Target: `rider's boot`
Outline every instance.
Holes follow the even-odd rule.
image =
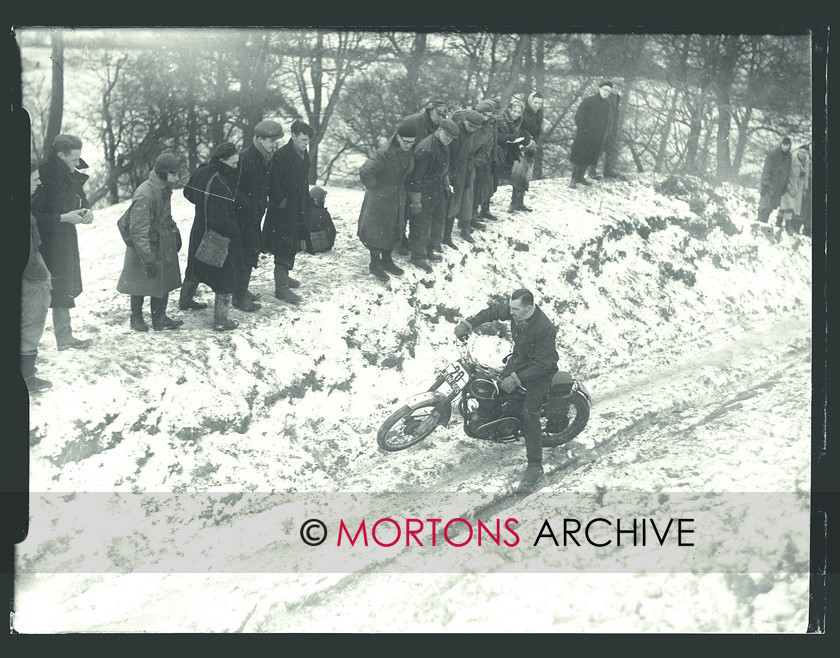
[[[535,491],[540,480],[542,480],[544,474],[542,464],[542,436],[539,415],[534,416],[530,415],[523,417],[525,434],[526,454],[528,463],[518,487],[519,493],[529,493]]]

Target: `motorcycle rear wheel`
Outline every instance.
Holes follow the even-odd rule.
[[[389,452],[399,451],[410,447],[423,440],[433,432],[440,422],[442,415],[436,408],[440,403],[439,397],[430,398],[412,406],[404,405],[391,414],[382,424],[377,434],[377,442],[380,448]]]
[[[590,413],[590,405],[588,401],[581,393],[576,391],[571,397],[569,401],[568,426],[560,432],[554,433],[547,431],[546,426],[550,423],[545,418],[541,419],[543,422],[543,434],[542,443],[543,447],[555,447],[570,442],[584,430],[589,419]]]

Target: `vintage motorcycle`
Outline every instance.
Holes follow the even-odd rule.
[[[472,356],[468,341],[457,341],[459,357],[439,371],[437,378],[427,391],[408,398],[382,423],[377,435],[377,442],[381,449],[391,452],[405,449],[425,439],[439,426],[447,426],[451,417],[453,401],[460,395],[458,406],[463,419],[463,430],[469,437],[501,443],[512,441],[522,436],[522,412],[526,389],[519,387],[506,394],[499,386],[499,370],[481,364]],[[570,442],[584,430],[590,415],[592,397],[585,385],[566,372],[560,371],[553,376],[550,388],[541,408],[543,447],[554,447]]]

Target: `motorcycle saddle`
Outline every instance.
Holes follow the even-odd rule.
[[[559,371],[552,377],[550,389],[551,395],[566,395],[570,394],[574,383],[574,379],[570,373],[566,371]]]

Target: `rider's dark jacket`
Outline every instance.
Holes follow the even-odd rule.
[[[465,320],[471,329],[486,322],[497,320],[505,321],[510,320],[514,346],[513,351],[500,376],[505,377],[514,373],[524,387],[528,388],[530,382],[552,376],[558,369],[559,356],[555,344],[557,328],[537,306],[529,319],[517,323],[511,316],[509,305],[505,302],[485,309]]]

